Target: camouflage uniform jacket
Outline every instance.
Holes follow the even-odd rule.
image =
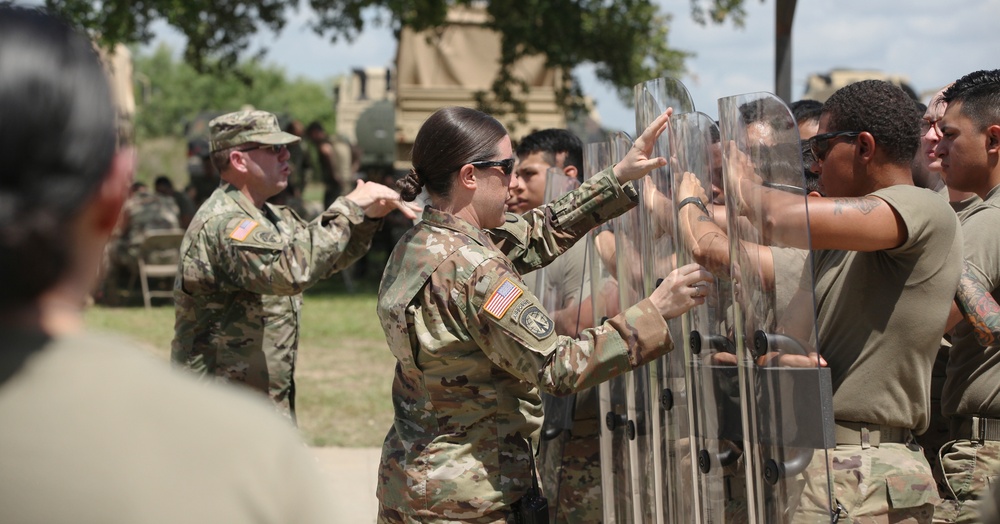
[[[128,266],[135,263],[140,253],[140,246],[148,233],[156,231],[167,231],[180,229],[179,215],[180,211],[176,203],[172,198],[154,193],[139,192],[130,197],[124,208],[121,223],[122,229],[120,238],[118,242],[118,262]],[[176,253],[152,253],[153,260],[164,263],[171,263],[176,261]]]
[[[555,334],[552,321],[518,275],[547,264],[593,227],[635,206],[634,191],[623,189],[608,170],[555,202],[520,216],[508,214],[505,226],[487,233],[452,215],[427,207],[421,220],[400,240],[390,257],[379,291],[378,313],[390,348],[398,360],[393,385],[394,422],[384,442],[377,493],[382,507],[423,518],[469,519],[506,513],[530,485],[529,447],[526,438],[535,438],[541,422],[540,390],[561,395],[588,388],[652,360],[673,348],[666,322],[647,299],[600,326],[583,331],[579,340]]]
[[[261,210],[236,188],[224,183],[200,208],[186,232],[181,248],[180,272],[175,282],[175,337],[172,344],[172,360],[198,373],[245,384],[270,395],[281,411],[294,417],[294,371],[303,291],[353,263],[367,251],[379,221],[366,220],[360,207],[345,199],[339,199],[314,221],[307,223],[285,207],[266,204]]]

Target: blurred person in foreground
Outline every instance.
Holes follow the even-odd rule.
[[[256,110],[226,114],[210,121],[212,160],[223,182],[197,212],[185,234],[181,249],[180,271],[175,282],[175,335],[172,345],[172,361],[200,375],[242,384],[268,395],[280,413],[295,422],[295,372],[303,291],[351,265],[369,249],[372,237],[384,215],[397,208],[414,218],[414,212],[400,202],[398,193],[383,185],[358,181],[353,191],[335,200],[320,216],[308,223],[286,207],[265,202],[286,188],[290,173],[288,145],[300,139],[280,129],[275,114]]]
[[[56,18],[33,10],[0,4],[0,148],[7,164],[0,174],[0,316],[0,508],[4,522],[199,523],[240,522],[330,522],[337,517],[325,485],[305,447],[266,405],[231,389],[197,383],[148,356],[135,344],[113,336],[90,334],[84,328],[83,303],[97,276],[103,251],[128,194],[134,160],[132,149],[116,150],[115,114],[105,76],[90,41]]]
[[[637,195],[629,183],[666,164],[664,158],[649,158],[655,140],[666,126],[669,110],[654,121],[620,162],[554,202],[521,215],[505,212],[513,181],[514,154],[507,130],[493,117],[469,108],[446,107],[429,116],[414,140],[411,172],[397,184],[405,201],[412,201],[422,189],[431,195],[420,222],[402,237],[391,255],[379,289],[378,313],[390,349],[397,359],[393,389],[394,421],[384,442],[378,482],[379,522],[501,523],[536,513],[532,499],[535,469],[531,458],[541,424],[541,391],[561,396],[586,388],[653,361],[674,347],[666,321],[703,302],[710,275],[694,263],[674,270],[650,296],[597,327],[581,331],[579,338],[556,334],[555,323],[519,276],[549,263],[595,226],[636,206]]]

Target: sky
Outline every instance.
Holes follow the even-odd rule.
[[[940,87],[974,70],[1000,68],[1000,0],[799,0],[793,25],[792,96],[797,100],[804,93],[807,76],[836,68],[869,69],[907,77],[912,87],[926,99]],[[745,0],[747,12],[744,28],[736,28],[731,24],[700,26],[691,20],[689,0],[657,0],[663,11],[673,15],[668,42],[672,47],[696,54],[685,62],[687,71],[680,79],[692,94],[696,109],[717,118],[717,98],[759,91],[774,92],[774,0]],[[369,28],[352,43],[340,42],[333,44],[304,27],[310,13],[304,8],[293,15],[281,34],[262,33],[255,42],[268,46],[265,61],[282,66],[291,75],[324,81],[348,73],[355,68],[392,65],[397,44],[388,28]],[[595,79],[592,65],[576,69],[584,93],[594,99],[604,127],[631,131],[634,126],[634,111],[621,103],[610,89]],[[157,39],[152,46],[164,41],[179,51],[184,40],[161,24],[156,27]]]

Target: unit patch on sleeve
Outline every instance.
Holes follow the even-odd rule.
[[[554,328],[554,323],[545,312],[541,311],[537,306],[533,305],[524,310],[517,322],[530,333],[538,339],[542,340],[551,334]]]
[[[238,227],[231,232],[230,238],[240,241],[244,241],[249,235],[258,225],[256,221],[249,219],[245,219],[240,223]]]
[[[513,282],[510,278],[506,278],[501,284],[486,301],[484,305],[484,310],[498,319],[502,319],[512,304],[521,296],[523,292],[518,285]]]
[[[277,243],[279,239],[275,234],[270,232],[266,230],[257,231],[254,235],[254,239],[264,243]]]

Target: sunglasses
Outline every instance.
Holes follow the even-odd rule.
[[[929,130],[934,129],[936,134],[940,135],[941,133],[940,128],[937,126],[941,119],[934,120],[922,119],[920,122],[920,132],[921,136],[925,135]]]
[[[826,156],[833,144],[833,141],[839,138],[853,138],[859,136],[861,132],[855,131],[841,131],[816,135],[808,139],[809,146],[812,153],[816,160],[820,161],[824,160]]]
[[[242,149],[238,149],[237,151],[242,152],[247,152],[260,149],[267,150],[272,153],[277,155],[281,153],[288,148],[286,144],[279,144],[277,145],[260,145]]]
[[[501,160],[489,160],[469,162],[469,164],[477,168],[500,167],[506,177],[512,174],[515,161],[514,157]]]

